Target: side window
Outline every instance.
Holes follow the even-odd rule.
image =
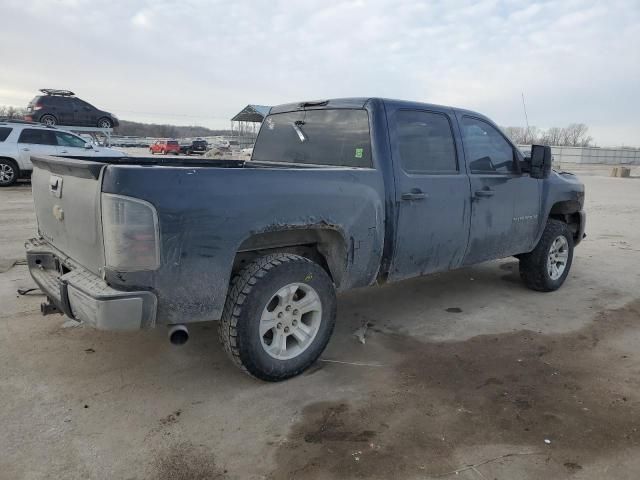
[[[37,129],[24,129],[19,136],[18,143],[34,144],[49,145],[57,145],[56,138],[52,130]]]
[[[478,119],[464,116],[462,120],[462,129],[465,152],[469,162],[471,173],[483,174],[488,173],[508,174],[517,173],[514,167],[514,152],[512,147],[497,129],[488,123]]]
[[[12,130],[12,128],[4,127],[0,127],[0,142],[4,142],[8,137]]]
[[[70,134],[62,132],[56,132],[55,135],[57,139],[57,144],[60,146],[72,147],[83,148],[85,147],[86,142],[80,138]]]
[[[454,140],[450,124],[446,115],[438,113],[420,111],[402,110],[397,113],[397,138],[400,157],[400,164],[403,170],[409,173],[456,173],[458,169]]]

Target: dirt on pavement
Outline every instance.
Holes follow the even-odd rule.
[[[528,454],[536,462],[564,467],[565,473],[576,472],[595,458],[609,455],[613,451],[637,447],[640,441],[640,376],[631,377],[620,385],[610,366],[614,365],[628,374],[632,364],[626,356],[608,347],[607,340],[640,327],[640,298],[622,308],[598,313],[585,328],[566,334],[548,335],[528,330],[496,335],[480,335],[461,342],[423,342],[401,335],[380,335],[380,341],[389,349],[401,353],[404,359],[396,366],[371,370],[367,383],[378,385],[361,401],[318,402],[307,406],[286,441],[281,444],[276,455],[278,468],[270,478],[412,478],[420,474],[430,477],[442,477],[464,467],[451,461],[457,448],[488,444],[510,444],[509,459]],[[468,464],[482,463],[483,458],[468,458]]]

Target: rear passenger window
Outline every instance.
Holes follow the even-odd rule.
[[[4,127],[0,127],[0,142],[4,142],[8,137],[12,130],[12,128]]]
[[[370,133],[367,110],[357,109],[327,109],[315,110],[310,110],[271,114],[264,121],[256,141],[251,160],[259,161],[365,168],[372,168]]]
[[[420,111],[402,110],[397,113],[397,136],[400,164],[403,170],[409,173],[434,173],[438,174],[449,173],[454,173],[458,172],[456,153],[453,135],[449,121],[446,115],[438,113]]]
[[[482,174],[489,173],[508,174],[517,173],[514,166],[514,151],[512,147],[497,129],[488,123],[479,119],[468,117],[463,117],[462,124],[463,139],[465,151],[470,167],[472,173]]]
[[[57,145],[56,137],[55,136],[54,131],[50,130],[38,129],[24,129],[21,133],[17,143],[37,144],[46,145]]]

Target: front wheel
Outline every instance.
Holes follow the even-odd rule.
[[[335,288],[331,279],[325,270],[309,259],[294,254],[280,253],[260,257],[246,267],[233,279],[219,326],[219,334],[222,345],[233,362],[248,374],[266,381],[279,381],[298,375],[315,362],[327,345],[335,324],[336,310]]]
[[[547,292],[556,290],[563,284],[567,277],[572,263],[574,247],[573,234],[566,223],[555,219],[549,219],[541,238],[533,251],[519,256],[520,261],[519,265],[520,275],[527,287],[539,291]]]
[[[101,118],[98,122],[97,126],[100,128],[106,128],[106,129],[114,127],[113,126],[113,122],[108,118]]]

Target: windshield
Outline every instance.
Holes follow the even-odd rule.
[[[334,109],[289,112],[270,115],[264,121],[254,147],[252,160],[260,161],[372,168],[368,113],[364,110]]]

